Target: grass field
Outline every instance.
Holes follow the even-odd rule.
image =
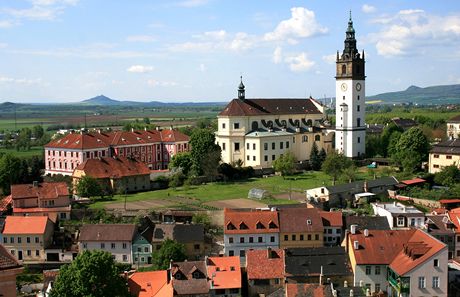
[[[100,208],[108,206],[112,203],[121,203],[125,201],[130,202],[150,200],[162,200],[170,202],[175,206],[180,208],[185,206],[202,207],[204,203],[215,201],[246,198],[250,189],[257,188],[267,190],[273,198],[261,200],[261,202],[268,204],[297,203],[286,199],[276,199],[277,195],[289,193],[290,191],[302,193],[304,190],[325,185],[331,185],[331,178],[322,172],[309,171],[301,174],[286,178],[278,176],[274,176],[266,178],[252,178],[246,181],[226,183],[210,183],[198,186],[180,187],[175,189],[171,188],[163,190],[159,190],[125,195],[115,195],[112,200],[97,202],[89,206],[92,208]],[[357,176],[358,179],[370,179],[372,176],[365,167],[358,171]],[[377,176],[381,176],[378,168]]]
[[[6,153],[10,153],[18,157],[26,157],[39,156],[43,156],[44,149],[42,148],[44,147],[30,147],[32,148],[28,151],[18,151],[14,148],[10,149],[0,148],[0,154]]]

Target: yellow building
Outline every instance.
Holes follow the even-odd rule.
[[[279,209],[280,227],[280,248],[298,248],[319,247],[323,246],[324,230],[323,222],[318,209],[314,208],[298,207],[293,208],[289,207]]]
[[[326,118],[325,107],[314,98],[296,99],[285,98],[273,99],[245,99],[245,86],[241,82],[238,91],[238,98],[231,101],[218,116],[218,130],[216,134],[216,140],[222,151],[222,162],[231,163],[241,160],[244,166],[251,166],[255,168],[267,168],[272,166],[272,162],[287,152],[292,152],[298,161],[303,161],[309,159],[312,146],[315,142],[319,150],[323,148],[328,152],[333,148],[334,129],[329,124]]]
[[[433,146],[429,154],[429,173],[435,173],[441,171],[443,167],[449,166],[451,165],[455,165],[460,168],[460,138],[455,138],[457,139],[452,139],[441,142]]]

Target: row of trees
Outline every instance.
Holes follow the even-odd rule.
[[[31,129],[27,127],[23,128],[19,131],[17,135],[14,135],[10,132],[5,132],[3,144],[5,148],[15,148],[19,151],[24,149],[25,151],[30,150],[31,146],[43,145],[50,141],[50,136],[46,133],[41,125],[36,125]]]
[[[30,183],[34,181],[41,181],[40,170],[44,168],[44,162],[42,157],[34,156],[31,158],[20,158],[15,156],[11,154],[0,154],[0,188],[3,195],[10,195],[10,187],[12,184],[23,183]]]

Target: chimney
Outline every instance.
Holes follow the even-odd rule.
[[[353,289],[350,289],[349,296],[351,297],[355,296],[354,295]]]
[[[131,128],[131,132],[134,132],[134,128]]]
[[[367,237],[369,236],[369,230],[368,229],[364,229],[364,236]]]
[[[269,246],[267,249],[267,258],[270,259],[272,258],[272,250]]]
[[[343,284],[344,288],[346,288],[348,287],[348,283],[346,279],[344,282],[344,286]]]
[[[348,254],[349,236],[349,231],[347,230],[345,230],[345,252]]]
[[[353,224],[350,226],[350,230],[351,234],[354,234],[352,235],[356,234],[357,229],[357,225]]]
[[[144,131],[147,131],[147,127],[144,127]]]
[[[359,241],[354,241],[353,244],[355,250],[359,250]]]
[[[368,192],[368,183],[366,179],[364,182],[364,192]]]
[[[156,131],[159,131],[161,129],[159,128],[161,127],[157,126],[155,127]]]
[[[363,280],[360,280],[359,283],[359,287],[363,287],[364,283]]]

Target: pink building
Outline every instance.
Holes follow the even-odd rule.
[[[87,159],[91,159],[111,156],[132,157],[148,165],[151,170],[167,169],[172,156],[180,152],[184,152],[189,150],[189,137],[175,130],[138,130],[140,131],[92,132],[76,132],[68,134],[62,138],[49,142],[45,147],[45,174],[53,174],[71,175],[76,167]]]

